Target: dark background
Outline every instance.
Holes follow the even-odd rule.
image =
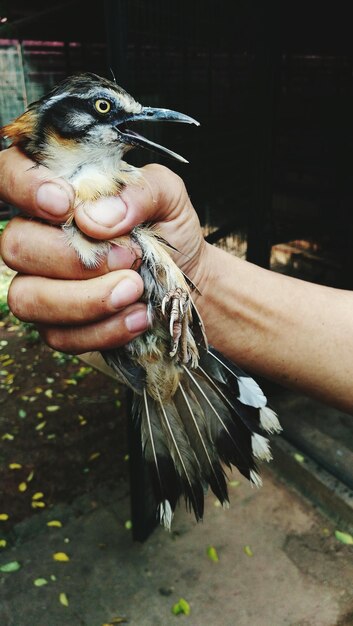
[[[315,254],[329,270],[311,276],[313,280],[350,288],[353,282],[352,221],[352,37],[347,5],[339,2],[329,6],[313,2],[280,3],[275,0],[264,2],[252,0],[227,1],[201,0],[171,2],[167,0],[106,0],[105,4],[88,1],[46,3],[41,0],[0,2],[0,16],[6,16],[8,21],[0,26],[0,38],[65,42],[56,64],[50,59],[51,80],[55,82],[73,71],[90,70],[110,76],[110,67],[119,82],[144,103],[178,109],[195,117],[201,122],[201,128],[148,126],[148,136],[164,143],[190,160],[189,166],[163,161],[183,176],[202,221],[221,229],[213,238],[229,232],[242,232],[247,239],[247,252],[249,260],[268,266],[272,245],[294,240]],[[157,158],[146,152],[133,157],[138,165]],[[49,60],[43,55],[37,62],[45,65]],[[71,43],[79,41],[79,49]]]

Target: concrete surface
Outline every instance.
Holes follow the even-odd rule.
[[[197,525],[183,507],[177,510],[171,534],[159,527],[145,544],[133,543],[125,524],[129,517],[128,485],[123,483],[113,493],[102,486],[93,497],[84,496],[70,506],[64,505],[37,515],[17,527],[10,547],[0,552],[0,565],[17,560],[22,565],[18,572],[0,574],[0,626],[103,626],[114,622],[114,618],[125,617],[129,624],[143,626],[171,626],[175,624],[231,626],[328,626],[353,624],[353,547],[338,542],[333,535],[335,527],[309,504],[266,469],[263,473],[264,486],[261,490],[252,489],[244,480],[231,488],[231,507],[228,511],[215,506],[214,496],[208,496],[205,521]],[[190,604],[190,615],[174,616],[170,609],[182,597]],[[210,544],[216,548],[220,560],[214,563],[206,554]],[[65,552],[71,559],[67,562],[55,562],[51,556],[57,552]],[[62,520],[63,528],[49,528],[46,524],[49,519]],[[48,579],[48,585],[36,588],[33,581],[38,578]],[[64,607],[59,600],[60,593],[66,593],[69,605]],[[243,550],[246,545],[251,549],[252,557]]]

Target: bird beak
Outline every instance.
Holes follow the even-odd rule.
[[[173,158],[182,162],[187,163],[188,161],[178,154],[161,145],[154,142],[146,138],[126,127],[126,122],[143,121],[173,122],[201,125],[194,119],[181,113],[168,109],[147,107],[143,107],[139,113],[130,115],[125,118],[123,123],[115,127],[122,142],[132,146],[137,146],[146,148],[154,151],[158,153],[165,154]]]

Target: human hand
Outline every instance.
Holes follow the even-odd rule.
[[[142,279],[132,268],[137,254],[124,247],[114,246],[108,256],[97,269],[89,270],[83,267],[73,250],[68,247],[60,230],[54,226],[16,216],[8,225],[1,238],[1,253],[5,262],[18,273],[9,289],[9,307],[19,319],[36,323],[45,341],[52,347],[63,351],[76,353],[117,347],[131,340],[147,328],[145,305],[137,301],[143,294]],[[190,202],[182,180],[166,168],[158,165],[149,165],[142,169],[143,181],[142,186],[126,187],[119,198],[111,198],[80,206],[75,212],[75,220],[80,229],[88,235],[98,239],[110,239],[126,234],[138,223],[149,221],[156,223],[162,237],[179,251],[172,254],[177,263],[192,279],[197,271],[204,244],[197,216]],[[74,199],[73,189],[66,181],[51,178],[51,172],[42,166],[33,167],[33,163],[14,147],[0,153],[0,197],[23,210],[27,215],[59,224],[65,221]]]

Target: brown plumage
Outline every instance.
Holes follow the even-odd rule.
[[[267,405],[266,398],[256,383],[212,348],[208,347],[201,320],[190,296],[193,286],[170,257],[168,243],[163,241],[152,225],[143,224],[133,229],[130,237],[143,251],[140,271],[145,287],[143,299],[146,303],[150,325],[149,330],[123,348],[105,351],[102,355],[115,372],[119,381],[128,385],[134,392],[134,418],[140,429],[145,458],[151,469],[161,522],[169,528],[177,501],[182,493],[198,520],[203,516],[204,494],[209,485],[224,506],[229,502],[224,465],[234,466],[254,484],[261,485],[261,480],[257,472],[257,459],[269,460],[271,456],[266,435],[281,430],[276,415]],[[124,154],[134,146],[146,147],[184,161],[182,157],[132,131],[129,124],[136,120],[198,123],[192,118],[170,110],[144,107],[114,83],[89,73],[68,78],[45,97],[30,106],[28,111],[1,131],[29,156],[69,181],[75,190],[76,204],[119,193],[125,184],[141,184],[141,172],[123,160]],[[109,242],[92,240],[79,231],[72,216],[63,227],[69,245],[73,247],[86,267],[98,265],[113,244],[128,245],[126,237]]]

